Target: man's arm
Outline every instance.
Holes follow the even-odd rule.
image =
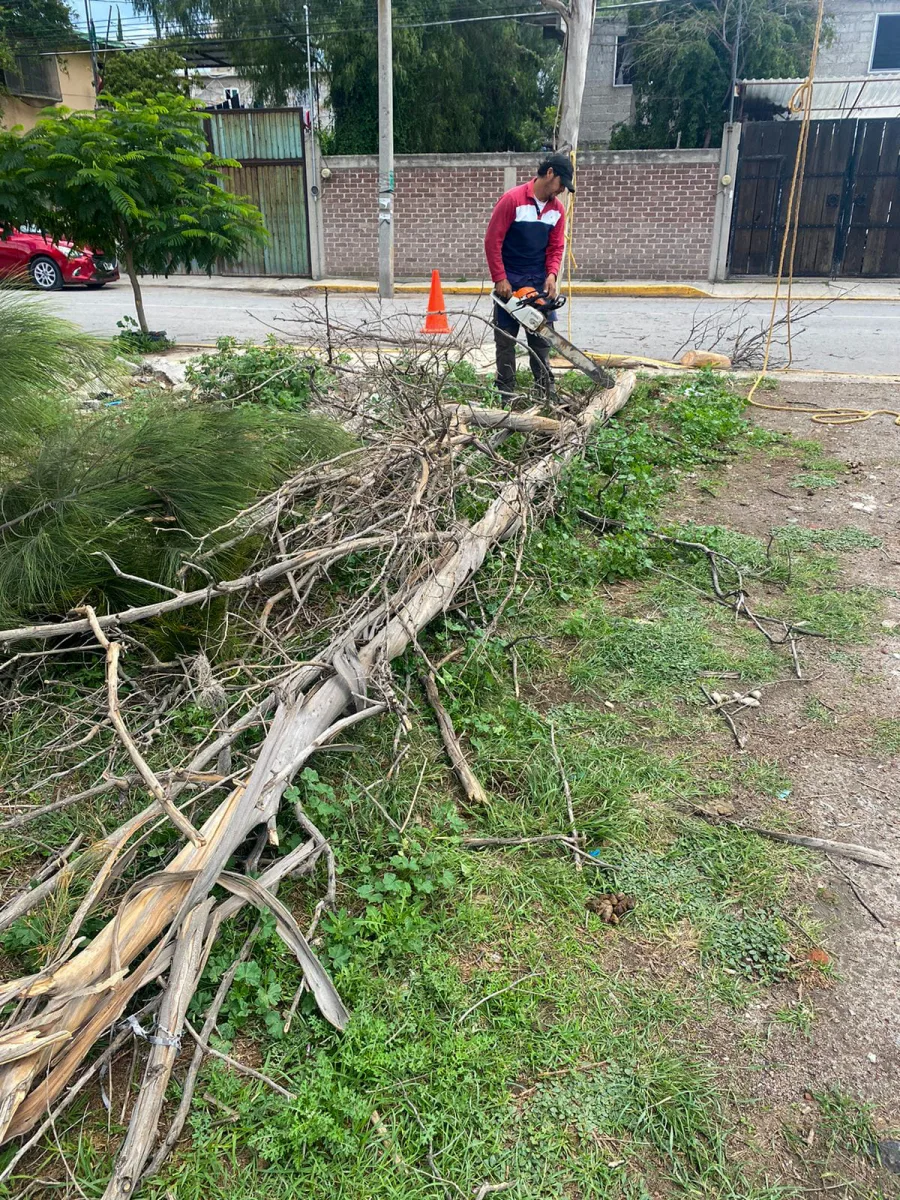
[[[505,236],[515,219],[515,203],[511,193],[507,192],[500,199],[495,206],[486,231],[484,242],[485,253],[491,278],[500,293],[500,286],[504,284],[509,287],[502,259],[502,247]]]
[[[554,297],[556,293],[556,284],[565,247],[565,215],[563,214],[551,231],[547,246],[545,258],[545,267],[547,278],[544,289]]]

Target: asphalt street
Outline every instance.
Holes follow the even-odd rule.
[[[586,351],[635,353],[668,360],[685,344],[728,350],[739,329],[747,336],[767,326],[771,302],[628,297],[574,297],[571,338]],[[324,301],[320,292],[298,297],[169,285],[162,281],[144,285],[145,306],[152,329],[163,329],[181,345],[212,344],[222,334],[256,342],[270,332],[308,346],[324,342]],[[793,366],[800,369],[866,374],[900,374],[900,301],[804,302],[795,318]],[[335,294],[328,297],[330,320],[359,332],[363,340],[378,333],[387,339],[417,330],[427,305],[425,295],[408,295],[380,305],[375,296]],[[116,321],[133,311],[131,289],[125,281],[94,292],[75,288],[33,299],[86,329],[106,337],[117,333]],[[448,296],[451,324],[464,340],[478,343],[488,336],[489,301],[485,298]],[[559,329],[566,333],[565,311]],[[772,365],[784,355],[778,348]]]

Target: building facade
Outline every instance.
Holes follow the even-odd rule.
[[[616,125],[627,122],[632,118],[633,100],[627,42],[627,20],[596,19],[588,61],[579,138],[580,146],[586,149],[603,149],[608,147],[612,132]]]
[[[34,127],[42,109],[52,105],[62,105],[77,110],[93,109],[96,105],[92,66],[90,53],[76,50],[59,56],[52,54],[40,54],[16,55],[14,68],[2,72],[5,94],[0,94],[0,128],[10,129],[20,125],[27,131]]]

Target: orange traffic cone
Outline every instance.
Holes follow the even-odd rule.
[[[452,332],[448,321],[440,278],[438,270],[433,270],[432,275],[428,307],[424,324],[419,333],[424,334],[448,334]]]

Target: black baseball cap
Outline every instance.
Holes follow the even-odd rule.
[[[543,175],[551,168],[560,179],[569,192],[575,193],[574,180],[574,170],[570,159],[566,154],[551,154],[542,160],[538,168],[538,175]]]

